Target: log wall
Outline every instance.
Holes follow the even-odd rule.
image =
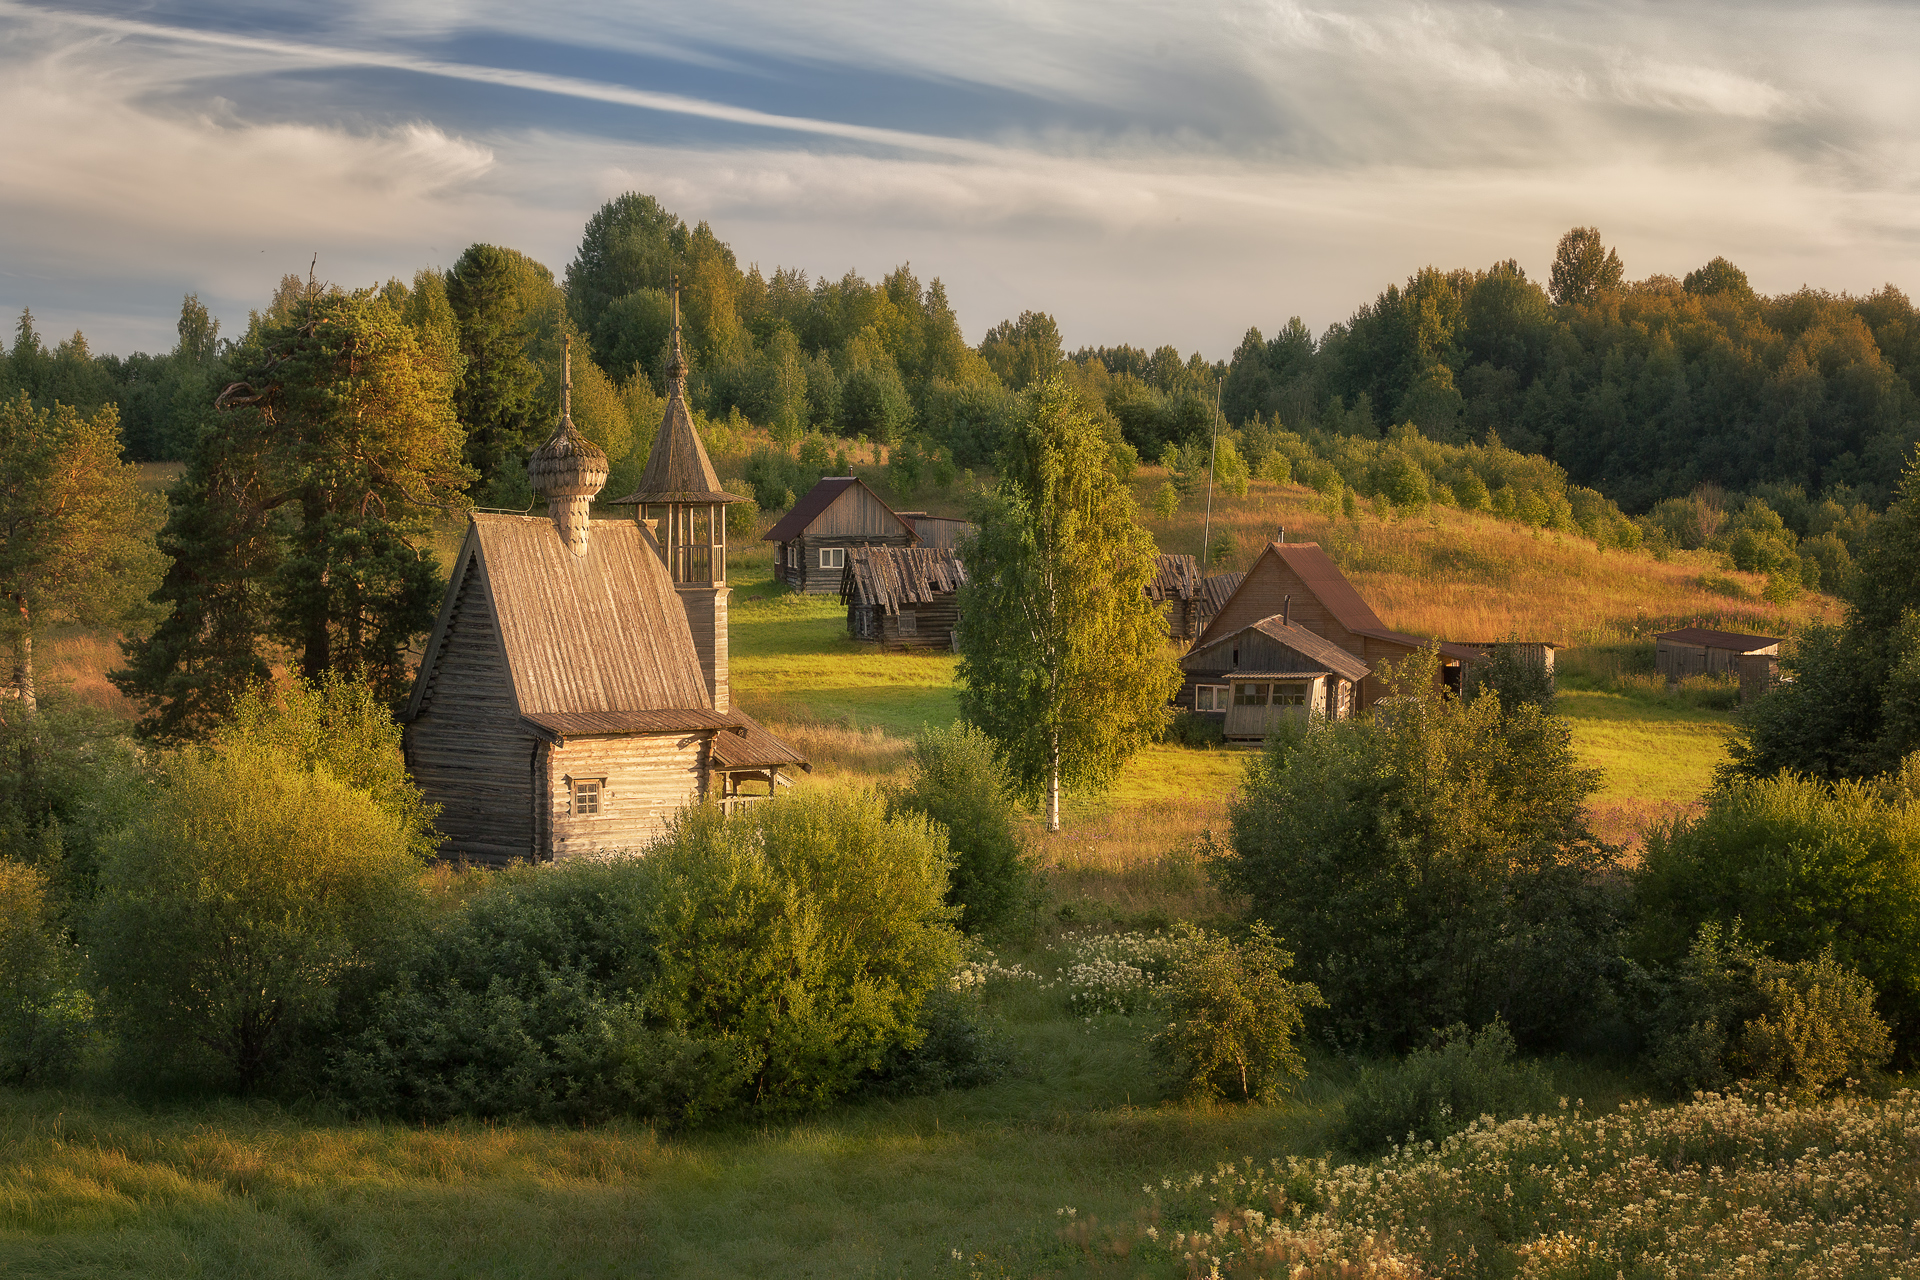
[[[675,812],[701,798],[706,770],[707,735],[669,734],[571,738],[545,749],[541,781],[542,807],[554,860],[582,856],[605,856],[638,853],[661,836]],[[571,778],[604,779],[598,815],[574,814]]]

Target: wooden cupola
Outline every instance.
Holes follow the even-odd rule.
[[[549,514],[563,542],[574,556],[586,556],[590,529],[590,504],[609,478],[608,456],[575,428],[570,419],[570,336],[563,351],[563,393],[561,419],[553,436],[530,456],[527,469],[532,490],[547,501]]]

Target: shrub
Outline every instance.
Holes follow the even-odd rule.
[[[1489,692],[1496,694],[1503,708],[1512,709],[1524,703],[1533,705],[1544,711],[1551,712],[1555,694],[1553,680],[1544,663],[1530,660],[1516,643],[1504,643],[1493,646],[1486,661],[1469,667],[1467,694],[1469,700]]]
[[[221,752],[175,756],[147,812],[107,846],[88,940],[103,1003],[125,1064],[137,1074],[251,1088],[283,1066],[301,1037],[330,1021],[342,981],[403,926],[417,902],[419,867],[400,822],[366,794],[267,746],[240,742]]]
[[[1163,481],[1154,494],[1151,508],[1162,522],[1171,521],[1179,511],[1181,500],[1180,494],[1171,481]]]
[[[471,1114],[580,1119],[627,1113],[681,1124],[736,1111],[790,1112],[829,1102],[935,1030],[920,1020],[925,999],[955,970],[959,947],[944,904],[944,847],[922,818],[886,818],[881,801],[867,793],[818,788],[728,816],[711,807],[685,811],[645,858],[526,869],[500,876],[430,933],[363,1010],[331,1069],[336,1091],[362,1107],[426,1118]]]
[[[1617,854],[1592,836],[1584,810],[1598,775],[1577,763],[1565,723],[1524,702],[1510,710],[1491,698],[1464,703],[1434,694],[1435,653],[1384,673],[1400,692],[1390,715],[1318,725],[1303,732],[1271,735],[1230,807],[1232,852],[1217,864],[1226,887],[1249,896],[1254,913],[1289,941],[1331,1007],[1316,1023],[1340,1046],[1378,1052],[1406,1046],[1435,1026],[1504,1018],[1524,1043],[1565,1042],[1593,1025],[1586,1002],[1603,988],[1617,964],[1619,893],[1602,873]]]
[[[928,995],[916,1021],[919,1031],[917,1043],[896,1045],[872,1076],[867,1087],[880,1095],[911,1095],[980,1087],[1002,1077],[1012,1061],[1006,1044],[982,1022],[976,1002],[968,994],[938,987]]]
[[[1641,914],[1639,954],[1656,963],[1678,965],[1708,923],[1730,930],[1739,921],[1743,933],[1785,964],[1815,960],[1830,949],[1834,960],[1857,971],[1880,993],[1881,1007],[1907,1056],[1920,1032],[1920,814],[1908,800],[1862,782],[1831,783],[1785,774],[1765,780],[1730,779],[1709,795],[1705,812],[1651,830],[1637,877]]]
[[[91,898],[101,842],[139,813],[148,782],[125,723],[106,713],[57,695],[44,698],[34,715],[0,717],[0,856],[36,866],[49,877],[48,891],[58,910],[79,910]]]
[[[49,900],[47,875],[39,869],[0,857],[0,1083],[17,1084],[43,1083],[61,1078],[73,1067],[90,1024],[90,1003],[77,984],[77,954],[57,929]]]
[[[1496,1020],[1476,1032],[1459,1023],[1435,1034],[1431,1045],[1415,1050],[1393,1066],[1364,1069],[1348,1098],[1336,1141],[1345,1149],[1358,1154],[1375,1154],[1400,1143],[1439,1142],[1485,1116],[1499,1120],[1553,1109],[1553,1081],[1539,1064],[1516,1060],[1514,1039],[1503,1022]]]
[[[1887,1027],[1875,1013],[1873,985],[1857,972],[1835,961],[1830,952],[1791,964],[1773,959],[1742,937],[1737,924],[1727,931],[1712,923],[1703,926],[1686,958],[1677,968],[1655,1012],[1648,1057],[1658,1079],[1677,1092],[1700,1089],[1717,1090],[1736,1080],[1785,1094],[1814,1096],[1849,1078],[1861,1079],[1886,1064],[1893,1050]]]
[[[1169,717],[1162,737],[1163,741],[1172,742],[1188,748],[1207,748],[1224,745],[1224,722],[1222,718],[1181,710]]]
[[[755,536],[759,529],[760,507],[754,497],[746,497],[741,501],[729,504],[726,511],[726,533],[729,540],[737,546],[747,542]]]
[[[1323,1003],[1313,984],[1289,982],[1282,976],[1293,962],[1264,925],[1255,924],[1247,940],[1240,943],[1188,926],[1177,934],[1181,948],[1163,992],[1170,1021],[1152,1043],[1178,1089],[1191,1099],[1234,1098],[1271,1103],[1286,1095],[1307,1071],[1296,1044],[1307,1008]]]
[[[907,784],[888,799],[891,812],[921,814],[945,830],[951,855],[946,902],[959,909],[961,925],[973,934],[1005,923],[1034,897],[1033,863],[1019,834],[1005,770],[986,735],[973,726],[957,723],[949,727],[924,729],[914,742],[912,771]]]

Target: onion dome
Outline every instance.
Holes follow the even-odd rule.
[[[570,418],[570,337],[563,353],[563,394],[561,419],[553,436],[530,456],[527,468],[532,491],[547,500],[550,515],[569,550],[578,557],[586,555],[589,526],[589,505],[609,478],[608,456],[577,430]]]

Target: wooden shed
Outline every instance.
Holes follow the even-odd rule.
[[[1357,710],[1365,710],[1386,692],[1374,672],[1382,661],[1399,661],[1431,643],[1437,643],[1441,660],[1440,687],[1458,692],[1465,668],[1483,659],[1485,652],[1474,646],[1425,639],[1389,629],[1318,545],[1310,542],[1284,543],[1269,543],[1196,639],[1192,649],[1199,650],[1276,614],[1336,645],[1370,669],[1357,688]]]
[[[964,519],[932,516],[925,512],[909,511],[896,513],[912,526],[919,538],[919,545],[930,547],[958,548],[962,540],[978,531],[976,526]]]
[[[1733,633],[1692,626],[1656,635],[1656,671],[1672,682],[1700,674],[1739,674],[1741,658],[1750,655],[1778,657],[1781,638]]]
[[[774,571],[777,578],[796,591],[831,595],[839,590],[849,551],[859,547],[920,545],[920,537],[911,523],[890,508],[857,477],[823,477],[763,538],[777,544]]]
[[[1189,651],[1180,661],[1184,679],[1178,698],[1183,708],[1220,720],[1229,740],[1259,740],[1280,719],[1346,719],[1354,712],[1359,684],[1370,674],[1367,666],[1337,644],[1279,615],[1222,635]]]
[[[955,549],[939,547],[874,547],[849,550],[840,593],[847,607],[849,634],[856,640],[877,642],[883,647],[918,647],[951,648],[959,619],[957,593],[966,580],[965,569]]]

